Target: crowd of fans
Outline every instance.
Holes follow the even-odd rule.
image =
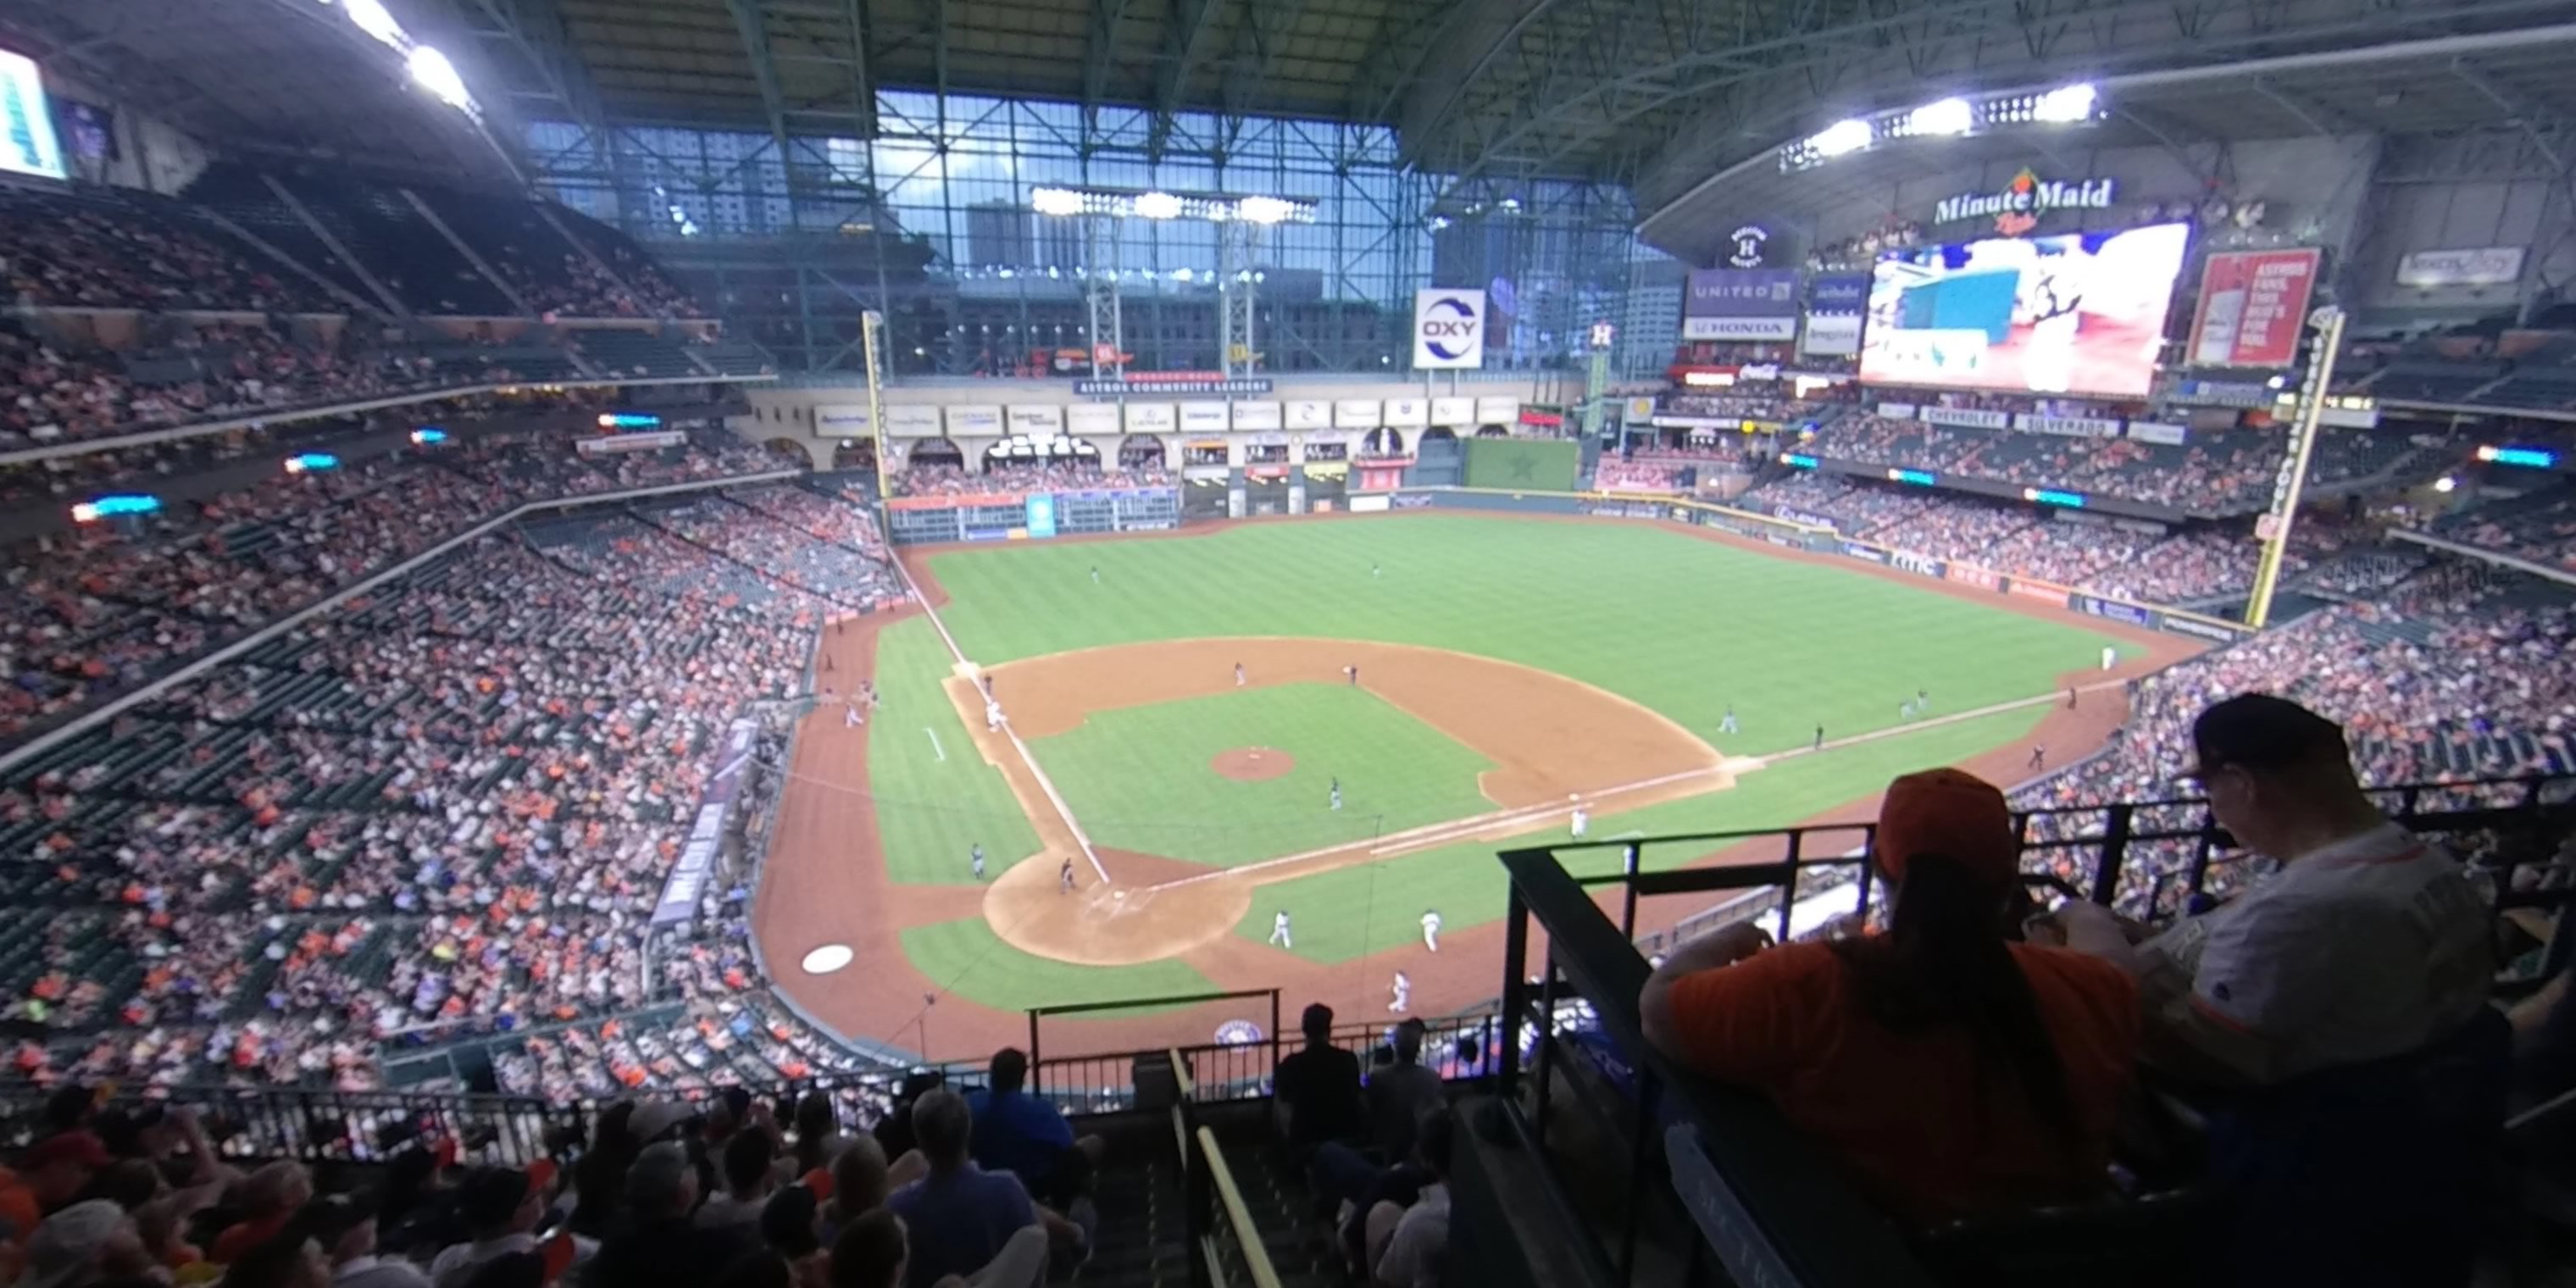
[[[336,471],[278,475],[152,516],[107,522],[47,538],[13,552],[0,580],[0,666],[0,738],[13,738],[33,726],[144,681],[213,645],[248,631],[489,517],[530,500],[755,472],[767,464],[755,447],[721,436],[672,452],[584,458],[561,433],[480,437],[451,451],[417,450],[349,464]]]
[[[1097,1137],[1075,1138],[1059,1110],[1025,1090],[1026,1056],[1005,1048],[972,1090],[950,1089],[935,1074],[906,1083],[899,1100],[860,1120],[824,1091],[771,1103],[736,1087],[704,1101],[645,1096],[621,1100],[575,1131],[550,1136],[544,1157],[514,1156],[432,1117],[380,1123],[379,1166],[362,1175],[316,1174],[297,1161],[272,1161],[246,1174],[224,1161],[219,1124],[193,1110],[114,1100],[71,1086],[50,1099],[15,1172],[0,1170],[0,1276],[44,1288],[217,1280],[229,1288],[543,1288],[695,1288],[790,1284],[810,1288],[1033,1288],[1088,1259],[1100,1224],[1092,1178],[1105,1149]]]
[[[290,270],[257,261],[250,247],[234,244],[215,227],[184,218],[177,209],[140,194],[129,197],[100,190],[58,194],[13,187],[0,190],[0,279],[11,302],[30,307],[135,309],[161,311],[341,312],[344,306]]]
[[[1605,457],[1596,468],[1593,485],[1597,490],[1608,492],[1675,493],[1683,490],[1680,478],[1685,468],[1657,461],[1627,460]]]
[[[2015,803],[2025,808],[2085,807],[2173,798],[2189,765],[2190,741],[2184,733],[2196,712],[2218,697],[2249,690],[2283,694],[2345,724],[2367,781],[2395,784],[2576,771],[2576,675],[2555,661],[2576,644],[2576,600],[2548,583],[2471,564],[2435,564],[2375,597],[2322,610],[2141,681],[2129,721],[2102,754],[2022,792]],[[2123,909],[2142,912],[2162,881],[2162,912],[2174,912],[2175,878],[2192,858],[2178,843],[2148,843],[2149,859],[2124,874]],[[2100,827],[2100,814],[2084,813],[2057,818],[2047,835],[2069,836]],[[2240,866],[2222,870],[2215,888],[2223,891],[2250,874]]]
[[[1020,493],[1109,488],[1171,487],[1174,478],[1159,462],[1138,460],[1107,469],[1093,462],[1061,462],[1042,465],[988,464],[983,470],[970,470],[957,463],[917,462],[894,473],[889,480],[893,495],[904,497]]]
[[[1808,448],[1818,456],[1997,480],[2021,486],[2071,489],[2205,514],[2251,512],[2269,500],[2282,459],[2283,435],[2249,430],[2195,433],[2181,446],[2128,438],[2083,437],[1942,427],[1872,415],[1850,415],[1824,426]],[[2329,428],[2321,431],[2308,476],[2311,484],[2328,484],[2379,473],[2400,461],[2415,445],[2397,435]]]
[[[2435,524],[2436,533],[2460,542],[2554,567],[2576,569],[2576,485],[2560,484],[2514,498],[2472,508]]]
[[[898,594],[870,519],[826,516],[839,502],[764,488],[629,518],[557,520],[517,535],[494,535],[267,643],[28,763],[0,792],[0,842],[35,860],[13,902],[67,910],[46,929],[48,954],[24,962],[10,1011],[63,1037],[19,1049],[21,1073],[183,1082],[223,1077],[372,1085],[377,1046],[557,1027],[665,1002],[681,1007],[657,1028],[559,1029],[525,1053],[526,1078],[542,1087],[569,1073],[545,1053],[593,1050],[613,1082],[659,1084],[739,1042],[770,1053],[772,1068],[812,1066],[818,1045],[761,1001],[745,929],[721,913],[695,938],[654,932],[650,921],[719,740],[746,710],[800,693],[812,638],[829,620]],[[288,521],[335,525],[304,559],[310,580],[229,588],[246,623],[355,574],[334,551],[390,557],[431,541],[412,509],[364,509],[389,484],[348,475],[349,502]],[[398,498],[445,486],[459,516],[486,513],[535,481],[528,472],[477,484],[466,472],[402,461]],[[507,448],[483,447],[484,463],[512,460]]]

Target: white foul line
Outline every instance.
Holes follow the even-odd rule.
[[[938,761],[944,763],[946,759],[943,748],[934,730],[929,727],[925,726],[923,730],[933,745]]]

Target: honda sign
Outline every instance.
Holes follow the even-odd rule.
[[[1447,289],[1417,290],[1413,328],[1413,364],[1416,370],[1482,368],[1486,296],[1483,290]]]

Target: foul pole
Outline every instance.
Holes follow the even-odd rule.
[[[2278,477],[2271,509],[2257,525],[2262,545],[2254,587],[2247,604],[2245,623],[2258,630],[2266,624],[2299,505],[2346,320],[2342,309],[2329,305],[2314,310],[2307,320],[2317,333],[2311,339],[2312,353],[2293,425],[2291,442]]]

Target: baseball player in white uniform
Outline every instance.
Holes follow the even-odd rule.
[[[1242,664],[1238,662],[1233,667],[1235,686],[1240,687],[1246,686],[1246,673]]]
[[[1588,814],[1583,807],[1577,805],[1571,810],[1570,827],[1572,838],[1579,840],[1585,838],[1588,827]]]
[[[1001,725],[1003,717],[998,702],[988,698],[984,708],[988,724],[988,732],[997,732]]]
[[[854,696],[845,706],[845,728],[858,727],[864,724],[864,718],[861,713],[857,700]]]
[[[1393,1013],[1409,1012],[1411,986],[1409,978],[1403,971],[1399,970],[1394,973],[1392,984],[1392,1001],[1387,1009]]]
[[[2117,662],[2117,651],[2115,647],[2105,645],[2101,651],[2100,660],[2100,669],[2106,671],[2113,670]]]
[[[1443,924],[1442,918],[1437,909],[1425,911],[1420,920],[1424,944],[1427,950],[1436,953],[1439,949],[1438,936]]]
[[[1290,913],[1282,908],[1274,914],[1274,928],[1267,942],[1271,945],[1293,950],[1293,940]]]
[[[1720,734],[1737,734],[1739,730],[1737,718],[1731,704],[1726,707],[1719,729]]]

